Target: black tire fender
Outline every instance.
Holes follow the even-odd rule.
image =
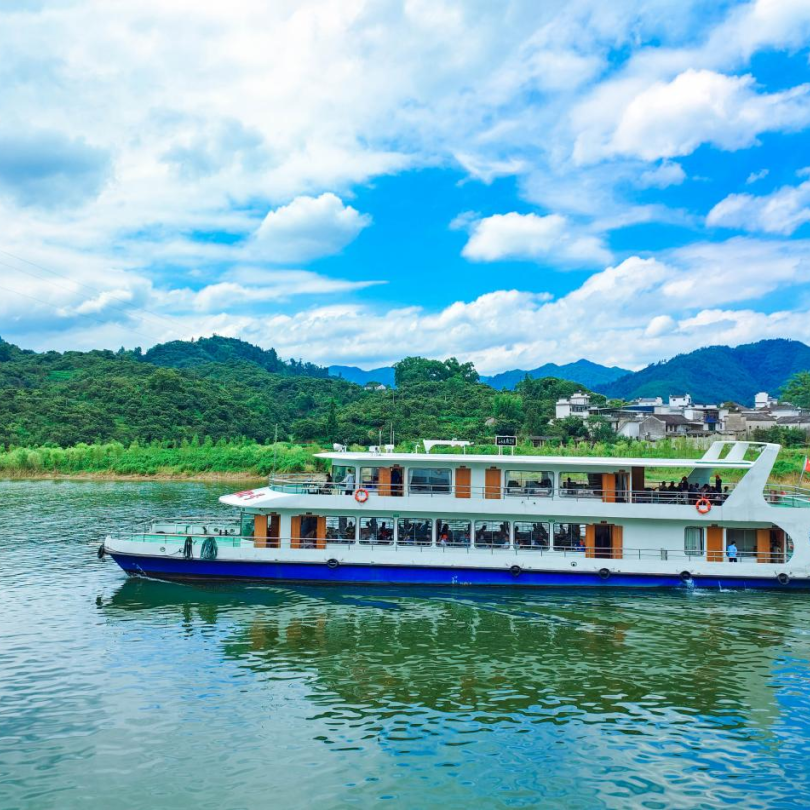
[[[692,580],[692,576],[690,572],[688,571],[682,571],[679,576],[681,580],[685,583],[691,582]]]
[[[782,585],[787,585],[790,581],[790,576],[786,573],[782,572],[777,575],[777,581]]]
[[[512,565],[509,570],[512,575],[512,576],[517,577],[522,573],[522,569],[517,565]]]
[[[338,568],[339,566],[339,562],[338,560],[334,558],[330,558],[326,563],[328,568],[333,570]]]
[[[599,570],[598,574],[600,578],[600,579],[605,580],[609,579],[611,575],[611,573],[607,568],[603,568]]]

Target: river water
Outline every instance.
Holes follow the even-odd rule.
[[[124,521],[191,511],[217,512],[216,496],[229,486],[184,483],[0,482],[2,593],[0,629],[0,808],[150,808],[365,807],[379,803],[408,808],[529,807],[807,807],[810,782],[810,593],[689,593],[281,587],[230,584],[193,586],[127,579],[112,561],[95,557],[102,535]]]

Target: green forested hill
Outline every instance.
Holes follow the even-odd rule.
[[[280,359],[274,349],[264,350],[243,340],[214,335],[208,338],[202,338],[192,341],[174,341],[154,346],[143,355],[137,350],[132,355],[153,365],[176,368],[192,368],[212,363],[233,364],[237,363],[250,364],[269,372],[289,376],[306,376],[326,378],[329,374],[328,369],[307,362],[291,360],[286,362]]]
[[[627,400],[644,396],[661,396],[665,398],[670,394],[690,393],[697,403],[720,403],[724,401],[735,401],[752,406],[754,395],[761,390],[776,394],[794,373],[810,369],[810,347],[798,341],[782,339],[774,339],[735,347],[719,346],[707,347],[648,367],[638,372],[627,375],[612,383],[597,389],[611,397]]]
[[[397,391],[369,391],[344,380],[325,376],[325,370],[310,364],[281,362],[275,353],[228,339],[216,338],[163,344],[142,355],[139,351],[29,352],[0,340],[0,444],[7,446],[73,445],[81,442],[118,441],[122,443],[211,438],[215,440],[243,437],[261,442],[272,439],[277,425],[280,440],[375,444],[381,436],[387,442],[393,428],[397,441],[415,441],[423,437],[481,440],[498,432],[546,433],[556,398],[570,394],[581,385],[553,379],[524,381],[516,393],[499,393],[481,382],[471,364],[408,358],[397,364]]]

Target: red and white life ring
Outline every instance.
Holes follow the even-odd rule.
[[[364,503],[369,499],[369,493],[366,489],[360,488],[355,491],[354,498],[359,503]]]
[[[711,510],[712,506],[711,502],[707,498],[703,497],[698,500],[696,504],[696,508],[699,513],[703,515],[707,514]]]

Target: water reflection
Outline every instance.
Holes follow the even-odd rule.
[[[115,807],[119,810],[285,806],[364,807],[386,800],[398,807],[708,807],[730,802],[751,807],[800,806],[810,790],[806,753],[810,739],[810,601],[805,594],[683,593],[267,587],[236,585],[191,586],[125,579],[115,564],[95,558],[99,537],[122,521],[205,509],[214,502],[218,487],[199,484],[0,482],[6,529],[2,543],[3,621],[0,637],[0,808]]]
[[[773,603],[756,595],[635,594],[535,593],[414,591],[220,586],[205,588],[132,580],[124,583],[103,609],[113,622],[120,613],[157,612],[174,618],[186,631],[223,621],[228,629],[221,642],[221,656],[266,677],[314,674],[317,685],[312,701],[363,707],[365,712],[386,712],[399,705],[473,716],[485,724],[532,722],[629,724],[625,733],[638,733],[633,726],[638,716],[675,715],[707,722],[722,715],[727,730],[752,721],[763,727],[779,713],[772,684],[774,665],[785,642],[785,619],[803,620],[808,612],[803,600],[780,601],[777,621],[768,621]]]

